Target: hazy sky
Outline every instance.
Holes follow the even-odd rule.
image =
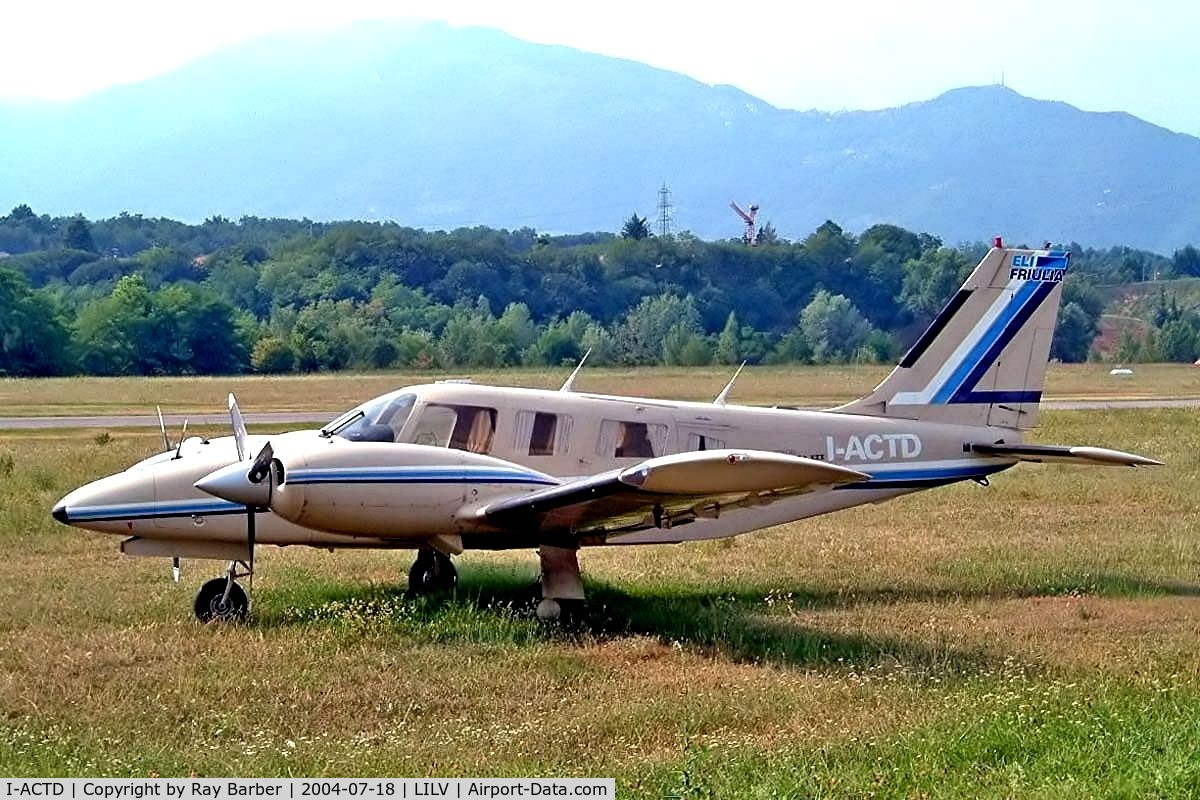
[[[730,83],[783,108],[834,110],[879,108],[930,98],[952,87],[1000,82],[1033,97],[1063,100],[1088,110],[1124,110],[1171,129],[1200,136],[1200,46],[1200,3],[1168,0],[995,0],[989,2],[926,0],[871,2],[864,0],[693,3],[568,0],[525,2],[494,0],[444,0],[424,3],[371,0],[292,0],[288,2],[121,0],[70,3],[45,0],[10,4],[0,14],[0,96],[64,98],[159,73],[211,50],[278,30],[331,26],[357,19],[414,16],[503,29],[517,37],[633,59],[686,74],[708,83]]]

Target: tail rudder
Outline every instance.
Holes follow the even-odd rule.
[[[1055,250],[1029,250],[1004,247],[998,243],[991,249],[892,372],[869,395],[834,410],[841,412],[976,425],[990,425],[1024,430],[1035,426],[1062,288],[1061,283],[1069,266],[1070,252]]]

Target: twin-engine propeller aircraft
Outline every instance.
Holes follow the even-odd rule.
[[[720,538],[963,480],[979,482],[1022,461],[1137,466],[1161,463],[1138,455],[1100,448],[1025,444],[1024,433],[1035,425],[1068,252],[1003,248],[999,239],[895,369],[867,396],[826,412],[728,405],[729,385],[712,404],[596,395],[572,390],[575,373],[558,392],[448,382],[404,388],[369,401],[319,429],[250,437],[231,394],[232,437],[195,439],[69,493],[52,511],[57,521],[126,537],[120,548],[129,555],[228,560],[226,574],[203,585],[194,603],[200,621],[245,617],[250,601],[235,579],[253,574],[255,548],[261,544],[345,548],[406,548],[418,551],[408,579],[414,592],[450,587],[457,581],[451,557],[469,549],[537,548],[541,570],[540,618],[558,617],[562,601],[584,599],[577,554],[580,547],[664,543]]]

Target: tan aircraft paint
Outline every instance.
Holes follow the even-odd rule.
[[[406,547],[435,540],[439,549],[527,547],[541,543],[634,544],[720,538],[869,502],[878,502],[937,483],[976,479],[1016,464],[1018,457],[972,453],[972,444],[1017,444],[1034,422],[1062,285],[1048,271],[1021,273],[1058,259],[1055,253],[993,248],[963,285],[964,301],[942,327],[932,326],[919,356],[904,361],[868,396],[831,411],[819,412],[633,398],[446,382],[402,389],[359,407],[381,415],[396,398],[412,395],[403,424],[363,417],[361,430],[393,441],[359,441],[307,431],[248,439],[248,458],[270,440],[278,466],[270,472],[269,512],[258,513],[257,542],[282,545]],[[217,500],[193,485],[220,472],[240,480],[231,438],[186,446],[178,460],[157,458],[69,493],[55,511],[79,527],[167,542],[245,542],[245,507]],[[586,498],[539,515],[529,511],[520,525],[502,523],[490,510],[562,486],[568,489],[598,474],[642,466],[660,470],[656,485],[672,491],[638,504],[635,486],[619,502],[597,498],[595,515]],[[698,480],[695,494],[681,494],[683,469],[666,456],[702,449],[721,453],[762,454],[758,467],[770,489],[731,482],[727,490]],[[555,415],[554,434],[531,449],[540,414]],[[826,463],[863,473],[865,480],[848,483],[844,471],[821,470]],[[769,453],[798,457],[773,472]],[[1000,352],[985,358],[989,344]]]

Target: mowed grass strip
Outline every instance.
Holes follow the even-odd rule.
[[[72,487],[155,452],[157,432],[0,436],[0,772],[11,775],[105,774],[308,775],[615,775],[622,796],[759,797],[965,796],[1190,796],[1200,789],[1200,660],[1200,546],[1197,542],[1200,428],[1193,410],[1046,413],[1039,442],[1101,444],[1162,458],[1168,465],[1154,470],[1021,465],[984,486],[957,485],[720,542],[676,546],[590,549],[581,556],[591,600],[577,622],[547,628],[532,618],[533,553],[470,553],[460,559],[461,586],[453,596],[411,599],[402,586],[410,554],[262,548],[255,588],[256,620],[240,627],[198,626],[190,618],[191,595],[220,565],[185,561],[184,582],[174,586],[166,561],[122,558],[112,537],[63,528],[47,516],[52,502]]]
[[[157,405],[171,418],[191,414],[224,413],[227,393],[233,391],[247,414],[270,411],[337,412],[394,389],[441,379],[469,377],[479,383],[552,389],[560,386],[571,370],[571,368],[469,369],[447,372],[392,371],[364,373],[328,373],[288,376],[144,377],[126,378],[75,377],[46,379],[0,379],[0,416],[58,416],[152,414]],[[841,403],[868,393],[891,369],[890,365],[851,365],[805,366],[748,366],[739,378],[730,399],[745,404],[819,406]],[[1170,364],[1134,365],[1134,376],[1110,376],[1108,364],[1050,364],[1045,395],[1051,399],[1125,399],[1200,396],[1200,369],[1190,365]],[[734,368],[717,366],[697,368],[638,368],[586,367],[574,387],[579,391],[699,401],[711,401],[730,378]]]

